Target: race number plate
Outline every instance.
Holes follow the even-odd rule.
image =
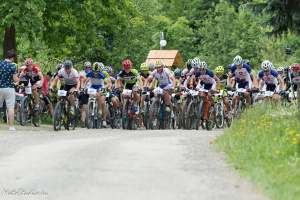
[[[298,77],[294,77],[292,80],[292,82],[296,84],[300,84],[300,76],[296,76]]]
[[[67,91],[63,90],[58,90],[58,93],[57,93],[59,97],[63,97],[67,96]]]
[[[88,88],[87,94],[88,93],[90,95],[96,95],[97,94],[97,90],[93,88]]]
[[[125,91],[124,89],[122,94],[126,96],[131,96],[132,92],[132,90],[125,89]]]
[[[26,87],[25,89],[25,93],[28,94],[32,94],[32,88],[30,87]]]
[[[157,94],[163,94],[163,89],[162,89],[159,87],[158,87],[154,89],[154,93]]]

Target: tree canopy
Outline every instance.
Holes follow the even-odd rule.
[[[281,63],[296,59],[300,54],[299,48],[300,18],[300,1],[292,0],[279,1],[275,0],[246,0],[242,1],[232,0],[193,0],[189,1],[173,0],[70,0],[53,1],[47,0],[6,1],[2,0],[0,4],[1,9],[0,36],[4,39],[3,44],[4,52],[10,48],[16,48],[21,62],[25,57],[32,57],[48,69],[66,58],[70,58],[80,66],[85,60],[100,61],[118,68],[122,59],[128,57],[132,59],[137,66],[146,59],[149,50],[159,48],[159,34],[163,31],[168,42],[166,49],[178,49],[186,59],[198,56],[206,60],[211,67],[229,64],[237,53],[250,60],[255,67],[270,54],[275,63]],[[284,51],[286,47],[291,47],[294,55],[287,57]],[[15,47],[12,42],[15,36],[16,42]]]

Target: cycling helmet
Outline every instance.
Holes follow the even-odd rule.
[[[182,70],[178,68],[177,67],[174,71],[175,78],[176,77],[181,77]]]
[[[128,69],[127,70],[132,68],[133,63],[132,62],[130,59],[126,59],[122,61],[122,66],[124,70]]]
[[[56,66],[56,71],[58,71],[64,67],[65,66],[61,63]]]
[[[73,64],[71,60],[66,60],[64,63],[64,67],[65,69],[69,69],[73,67]]]
[[[31,58],[27,58],[24,63],[26,66],[30,66],[33,65],[33,59]]]
[[[199,68],[201,63],[201,60],[200,59],[196,57],[197,58],[194,58],[191,62],[192,67],[195,68]]]
[[[192,67],[192,59],[188,59],[187,63],[186,61],[186,66],[188,69],[189,71]]]
[[[87,61],[84,63],[84,68],[91,68],[92,67],[91,64],[92,66],[91,62]]]
[[[243,62],[245,64],[250,65],[250,60],[246,59],[244,59]]]
[[[265,71],[270,70],[273,68],[273,65],[270,61],[266,60],[264,61],[263,61],[261,65],[261,69]]]
[[[105,71],[106,71],[106,69],[105,65],[101,62],[100,63],[99,61],[98,66],[100,69],[100,70]]]
[[[278,73],[283,73],[284,71],[284,67],[279,67],[277,70]]]
[[[243,60],[241,56],[237,55],[233,60],[233,62],[235,65],[239,65],[243,63]]]
[[[106,66],[106,70],[108,74],[111,74],[112,72],[112,67],[108,66]]]
[[[225,71],[223,66],[218,66],[217,68],[216,66],[215,73],[218,74],[223,74],[224,72]]]
[[[160,68],[158,67],[164,66],[164,64],[161,60],[157,60],[155,63],[155,68]]]
[[[149,71],[149,67],[145,64],[147,63],[142,63],[140,66],[140,71],[148,72]]]
[[[206,62],[204,61],[203,60],[200,64],[200,68],[201,68],[204,69],[202,68],[207,69],[208,67],[208,66]]]
[[[296,72],[300,71],[300,65],[297,63],[293,63],[295,64],[292,64],[290,68],[292,72]]]
[[[149,63],[148,66],[149,70],[153,71],[155,68],[155,64],[151,63]]]

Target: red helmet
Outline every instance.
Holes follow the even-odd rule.
[[[24,61],[26,62],[24,63],[26,66],[33,65],[33,61],[32,58],[28,58]]]
[[[133,64],[131,60],[127,59],[126,59],[122,61],[122,62],[123,69],[127,70],[125,69],[131,69]]]
[[[300,71],[300,65],[297,63],[291,65],[291,70],[292,72],[296,72]]]

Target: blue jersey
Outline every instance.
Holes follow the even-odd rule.
[[[211,85],[215,82],[214,77],[214,73],[210,70],[205,70],[205,73],[201,73],[199,74],[199,78],[202,84],[207,85]]]
[[[263,70],[259,72],[258,75],[258,79],[260,79],[264,81],[266,85],[275,85],[279,82],[277,80],[278,76],[278,72],[274,70],[269,71],[271,72],[265,73]]]
[[[104,84],[105,75],[101,72],[99,71],[95,72],[91,71],[86,74],[87,79],[88,78],[90,78],[91,83],[91,87],[95,89],[98,89],[103,88]]]

